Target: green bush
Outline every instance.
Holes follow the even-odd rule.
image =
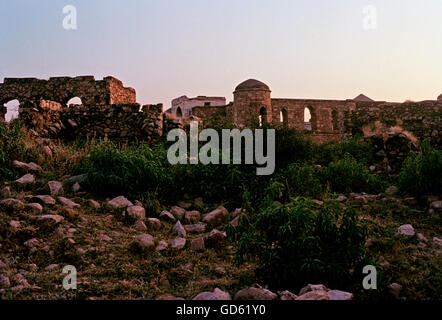
[[[298,132],[294,129],[275,127],[275,143],[276,169],[280,169],[285,167],[292,163],[297,162],[311,161],[314,147],[312,140],[303,134]]]
[[[26,135],[20,124],[19,120],[15,120],[9,123],[5,122],[0,122],[0,180],[8,179],[9,180],[16,179],[19,173],[10,168],[13,160],[25,160],[23,158],[26,154],[25,141]]]
[[[161,188],[170,185],[170,178],[171,178],[167,164],[166,153],[160,149],[153,150],[144,144],[119,149],[115,144],[109,142],[97,144],[92,150],[89,156],[75,169],[76,173],[87,173],[87,187],[93,192],[104,195],[110,195],[129,194],[133,195],[145,192],[155,192]]]
[[[431,146],[429,140],[425,140],[422,144],[418,155],[411,152],[404,164],[402,170],[399,175],[399,186],[402,191],[418,196],[421,195],[442,194],[442,151],[436,149]]]
[[[366,166],[347,154],[343,159],[331,162],[329,165],[321,170],[322,182],[323,185],[328,185],[333,192],[345,193],[348,192],[358,192],[377,193],[383,191],[385,187],[385,184],[380,177],[374,174],[371,174]]]
[[[339,142],[330,142],[323,144],[317,145],[315,146],[314,159],[315,163],[322,165],[326,165],[332,162],[343,158],[346,154],[350,155],[358,161],[368,166],[372,162],[374,151],[372,145],[369,143],[360,141],[356,138],[351,139],[347,139]]]
[[[298,289],[308,283],[324,283],[329,286],[343,287],[347,284],[351,284],[361,274],[362,266],[366,261],[365,251],[366,229],[361,225],[355,212],[351,207],[342,209],[337,202],[328,202],[318,208],[310,199],[294,198],[291,202],[285,205],[274,203],[265,207],[252,216],[246,216],[241,219],[239,227],[235,229],[229,228],[229,237],[235,234],[239,239],[239,246],[235,257],[239,263],[249,259],[255,260],[258,266],[256,273],[257,278],[274,289]]]

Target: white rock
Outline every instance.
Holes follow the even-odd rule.
[[[15,181],[15,182],[21,186],[25,186],[29,184],[33,184],[35,181],[35,177],[31,174],[27,174],[23,176]]]
[[[55,196],[63,194],[64,192],[62,183],[57,181],[49,181],[47,185],[47,192],[48,190],[51,196]]]
[[[405,224],[407,225],[403,225],[398,228],[397,235],[398,235],[402,236],[406,238],[410,238],[414,236],[415,235],[415,231],[412,225],[410,224]]]
[[[112,209],[116,210],[126,208],[134,205],[131,202],[126,198],[123,196],[119,196],[107,202],[107,203]]]
[[[177,238],[173,240],[171,246],[174,249],[181,249],[185,247],[186,243],[186,239],[184,238]]]
[[[225,222],[226,218],[228,217],[229,213],[225,207],[222,206],[218,208],[209,213],[204,216],[203,221],[212,225],[215,226],[224,222]]]
[[[136,220],[144,220],[146,216],[145,214],[145,210],[143,207],[139,206],[129,206],[127,209],[127,214],[131,219]]]
[[[166,221],[173,222],[177,221],[176,220],[174,216],[168,211],[165,210],[161,212],[159,216],[162,219]]]
[[[80,205],[76,203],[71,200],[64,197],[58,197],[58,201],[63,205],[71,209],[80,207]]]
[[[263,288],[259,288],[249,287],[238,291],[234,297],[234,300],[254,300],[258,301],[271,300],[276,300],[278,297],[278,295],[268,290]]]
[[[226,301],[231,300],[231,297],[229,293],[223,291],[218,288],[217,288],[212,292],[202,292],[192,299],[195,300],[219,300]]]
[[[186,231],[182,225],[180,221],[177,221],[177,222],[173,228],[172,231],[180,237],[185,238],[186,236]]]

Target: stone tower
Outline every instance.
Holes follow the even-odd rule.
[[[272,122],[271,90],[266,84],[257,80],[250,79],[243,82],[237,86],[234,92],[233,115],[234,124],[240,127],[248,126],[251,122],[255,121],[255,123],[262,122]]]

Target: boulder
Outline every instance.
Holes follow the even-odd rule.
[[[0,198],[6,199],[4,198],[10,198],[11,196],[11,188],[8,186],[6,186],[0,190]]]
[[[46,191],[50,193],[51,197],[52,196],[62,195],[64,192],[62,183],[57,181],[49,181],[47,185],[46,186]]]
[[[190,244],[190,248],[193,250],[198,251],[203,251],[205,249],[205,245],[204,240],[203,238],[195,238],[197,239],[192,239]]]
[[[26,204],[25,209],[26,210],[32,213],[32,214],[39,215],[43,213],[43,208],[41,204],[37,203],[28,203],[30,204]]]
[[[173,206],[170,210],[170,211],[174,217],[178,220],[182,220],[185,214],[186,210],[178,206]]]
[[[177,205],[182,208],[186,210],[190,208],[192,205],[192,203],[188,201],[178,201]]]
[[[262,288],[249,287],[238,291],[234,297],[234,300],[254,300],[258,301],[271,300],[276,300],[278,297],[278,295],[266,289]]]
[[[224,223],[229,214],[229,213],[225,207],[222,206],[218,208],[209,213],[204,216],[203,221],[214,226]]]
[[[146,225],[143,221],[139,220],[134,224],[133,228],[134,228],[139,231],[147,231],[148,229]]]
[[[8,199],[7,199],[0,201],[0,207],[7,211],[12,212],[23,210],[25,207],[24,203],[18,199],[10,198]]]
[[[100,203],[92,199],[90,199],[89,201],[88,199],[88,204],[91,208],[96,209],[96,210],[101,208],[101,207]]]
[[[395,234],[406,238],[411,238],[415,236],[415,231],[412,225],[411,224],[407,224],[405,225],[401,225],[398,229],[397,233]]]
[[[177,238],[173,240],[171,246],[174,249],[181,249],[185,247],[186,243],[186,239],[184,238]]]
[[[16,184],[21,187],[24,187],[35,182],[35,178],[34,175],[30,174],[27,174],[23,176],[15,181]]]
[[[198,224],[184,225],[186,232],[191,233],[202,233],[206,232],[207,224],[203,223],[196,223]]]
[[[214,288],[216,289],[212,292],[205,292],[199,293],[195,298],[194,296],[193,300],[219,300],[226,301],[231,300],[231,297],[229,293],[221,290],[218,288]]]
[[[161,220],[162,219],[166,221],[173,222],[177,221],[176,220],[175,217],[168,211],[165,210],[161,212],[159,216]]]
[[[129,206],[126,211],[127,213],[127,217],[135,221],[142,220],[144,220],[146,217],[145,209],[143,207],[134,205],[136,206]]]
[[[170,301],[185,300],[184,298],[176,297],[170,294],[164,294],[160,296],[155,299],[155,300],[160,301]]]
[[[108,201],[107,204],[111,209],[115,210],[124,209],[128,207],[133,206],[132,202],[131,202],[126,198],[124,196],[120,196]]]
[[[29,200],[32,202],[38,203],[44,206],[46,205],[51,206],[56,204],[56,200],[50,196],[48,195],[38,195],[33,197]]]
[[[396,283],[393,283],[388,286],[390,294],[394,296],[397,299],[399,299],[401,291],[402,291],[402,286]]]
[[[440,249],[442,249],[442,239],[435,237],[433,237],[433,240],[434,246]]]
[[[435,201],[430,204],[430,208],[437,210],[442,210],[442,201]]]
[[[166,250],[168,247],[168,243],[165,241],[160,241],[157,246],[156,249],[156,251],[160,252],[161,251]]]
[[[37,218],[37,222],[39,222],[42,224],[44,224],[52,226],[59,224],[60,222],[64,220],[64,217],[63,217],[59,215],[43,215],[45,216],[40,216]]]
[[[177,222],[173,228],[172,230],[174,234],[176,234],[180,237],[185,238],[186,236],[186,231],[182,225],[180,221],[177,221]]]
[[[196,223],[201,220],[201,215],[199,211],[187,211],[185,214],[184,221],[189,224]]]
[[[153,230],[157,231],[161,229],[162,227],[161,221],[159,219],[155,218],[148,218],[147,221],[147,225],[149,230]]]
[[[353,294],[348,292],[337,290],[329,290],[327,293],[329,297],[330,300],[338,300],[342,301],[352,300],[353,298]]]
[[[17,169],[18,169],[24,173],[34,172],[38,172],[42,171],[42,168],[38,165],[32,162],[31,163],[27,163],[21,162],[17,160],[14,160],[12,164],[13,167]]]
[[[280,295],[280,300],[285,301],[291,301],[296,300],[297,296],[291,292],[286,290],[287,291],[278,292],[279,297]]]
[[[67,198],[63,197],[59,197],[57,198],[60,203],[65,206],[72,209],[75,208],[79,208],[80,206],[80,205]]]
[[[134,237],[134,241],[133,244],[134,246],[142,251],[146,251],[153,250],[155,247],[154,237],[149,234],[141,234]]]
[[[208,248],[209,247],[216,248],[223,244],[226,238],[226,233],[224,232],[222,232],[216,229],[214,229],[208,234],[205,240]]]

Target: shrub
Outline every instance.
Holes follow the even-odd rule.
[[[323,144],[317,145],[315,146],[314,159],[315,163],[323,165],[327,165],[331,162],[336,161],[343,158],[346,154],[350,155],[358,161],[368,166],[372,162],[374,153],[373,146],[369,143],[360,141],[356,138],[351,139],[347,139],[339,142],[330,142]]]
[[[17,178],[18,173],[11,168],[12,160],[22,160],[26,153],[25,142],[26,135],[20,124],[19,120],[15,120],[9,123],[5,122],[0,122],[0,180],[7,179],[13,179]]]
[[[140,194],[144,192],[155,192],[161,187],[170,185],[170,174],[168,170],[166,156],[164,150],[158,149],[154,151],[144,144],[137,146],[133,145],[128,147],[119,149],[115,144],[108,142],[97,144],[92,150],[90,154],[75,170],[78,173],[87,173],[87,187],[93,192],[104,195],[114,195],[126,193],[133,194]]]
[[[323,185],[328,185],[333,192],[338,192],[342,193],[349,192],[360,192],[364,191],[370,193],[375,193],[383,191],[385,187],[385,184],[380,177],[374,174],[371,174],[366,166],[347,154],[343,159],[331,162],[328,166],[322,169],[321,174],[322,178],[321,178]]]
[[[366,231],[360,223],[354,210],[350,207],[343,209],[335,202],[329,202],[318,208],[310,199],[294,198],[290,203],[283,205],[275,203],[265,207],[253,216],[243,217],[236,231],[240,233],[238,250],[235,257],[239,263],[248,258],[256,261],[258,266],[256,273],[257,278],[274,289],[296,289],[308,283],[325,283],[329,286],[341,286],[351,283],[360,273],[360,268],[365,261],[365,249]],[[229,235],[233,235],[233,229],[229,228]]]
[[[425,140],[421,145],[420,152],[418,155],[410,153],[407,159],[404,163],[402,170],[399,175],[399,186],[401,190],[417,196],[429,194],[442,194],[442,151],[436,149],[431,146],[429,140]]]
[[[311,160],[314,147],[312,140],[303,134],[298,132],[294,129],[284,128],[277,127],[275,133],[275,143],[276,169],[280,169],[285,167],[290,164],[296,162],[301,162]]]

